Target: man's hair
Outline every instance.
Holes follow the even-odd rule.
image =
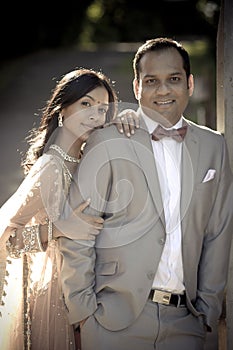
[[[157,38],[146,41],[144,44],[139,47],[134,57],[133,62],[134,77],[139,81],[140,71],[140,62],[143,56],[148,52],[159,51],[163,51],[168,49],[173,48],[177,50],[181,56],[183,61],[183,67],[186,73],[187,79],[187,81],[190,75],[190,60],[188,52],[185,49],[182,45],[182,44],[170,38],[165,38],[161,37],[163,38]]]

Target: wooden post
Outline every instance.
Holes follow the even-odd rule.
[[[217,128],[220,132],[224,133],[228,147],[230,159],[231,167],[233,171],[233,65],[232,61],[233,53],[233,5],[232,0],[222,0],[221,7],[218,30],[217,45],[217,115]],[[225,301],[226,319],[221,319],[219,327],[219,350],[233,350],[233,245],[232,243],[231,255],[228,278],[228,282]]]

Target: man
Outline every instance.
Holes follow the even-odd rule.
[[[89,213],[99,215],[105,219],[104,226],[93,245],[65,238],[59,239],[63,259],[62,284],[70,322],[81,332],[82,350],[138,350],[203,349],[206,333],[215,327],[221,312],[224,290],[226,285],[233,223],[232,205],[233,201],[233,182],[224,138],[220,133],[198,125],[186,119],[183,114],[194,89],[194,80],[190,70],[189,56],[181,44],[168,38],[156,38],[148,41],[138,49],[133,64],[135,77],[133,85],[135,96],[139,104],[140,128],[131,139],[122,138],[113,126],[95,132],[85,148],[83,159],[71,185],[69,204],[65,209],[65,217],[85,198],[92,198]],[[73,234],[79,229],[74,219]],[[72,226],[69,222],[70,235]]]

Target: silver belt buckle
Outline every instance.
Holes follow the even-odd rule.
[[[171,295],[172,293],[164,291],[156,290],[154,290],[154,292],[153,296],[152,301],[155,302],[167,305],[171,304],[170,303]]]

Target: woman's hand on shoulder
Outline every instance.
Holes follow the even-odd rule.
[[[128,137],[129,137],[135,133],[135,129],[138,129],[140,126],[140,119],[135,110],[131,109],[125,109],[117,115],[117,117],[113,120],[113,124],[117,127],[118,131],[123,134],[123,133]]]

